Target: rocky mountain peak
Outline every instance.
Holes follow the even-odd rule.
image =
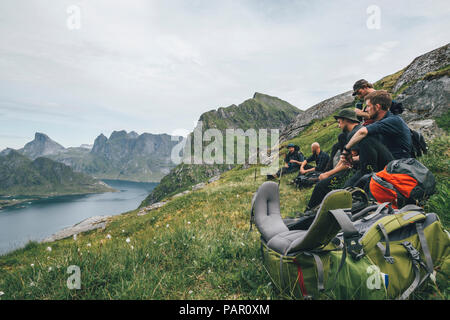
[[[54,154],[61,152],[66,149],[61,145],[49,138],[46,134],[37,132],[36,131],[34,140],[26,144],[24,148],[19,150],[21,153],[31,158],[31,159],[35,159],[38,157]]]

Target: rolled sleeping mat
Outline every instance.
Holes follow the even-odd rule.
[[[297,251],[314,249],[327,244],[335,237],[341,228],[333,215],[329,213],[330,210],[351,208],[352,202],[352,198],[351,193],[345,190],[336,190],[332,191],[325,196],[313,221],[309,230],[294,230],[290,231],[283,221],[280,212],[280,205],[278,184],[273,182],[265,182],[259,188],[253,202],[254,207],[255,223],[263,238],[266,242],[268,247],[282,254],[286,254]]]

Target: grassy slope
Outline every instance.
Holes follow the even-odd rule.
[[[163,207],[140,217],[136,216],[137,210],[114,217],[105,230],[99,230],[78,236],[76,242],[71,238],[51,243],[52,252],[45,251],[48,244],[30,243],[27,248],[16,251],[0,258],[0,291],[5,292],[3,299],[275,299],[284,298],[272,286],[271,280],[265,271],[260,259],[258,231],[248,232],[248,222],[251,197],[259,185],[265,181],[265,177],[258,174],[254,180],[255,167],[244,170],[236,168],[223,174],[222,179],[211,184],[205,188],[175,199]],[[437,212],[448,228],[450,203],[447,197],[449,188],[448,173],[448,137],[443,137],[431,146],[437,157],[427,156],[422,159],[438,176],[438,192],[429,202],[429,210]],[[312,190],[299,191],[286,184],[293,175],[282,177],[280,196],[283,216],[290,216],[304,208]],[[302,150],[308,149],[310,142],[323,139],[325,145],[336,135],[337,129],[331,116],[324,120],[315,122],[292,142],[300,143]],[[66,286],[68,265],[77,265],[81,268],[82,290],[68,290]],[[416,299],[440,298],[430,285],[425,291],[415,295]],[[113,238],[107,239],[109,233]]]

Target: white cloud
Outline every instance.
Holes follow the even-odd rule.
[[[364,60],[368,62],[376,62],[378,61],[390,53],[392,49],[399,45],[399,41],[388,41],[374,47],[371,51],[371,53],[367,56],[366,56]]]

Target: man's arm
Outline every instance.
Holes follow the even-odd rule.
[[[304,174],[303,175],[310,172],[315,171],[315,168],[310,168],[312,169],[305,170],[304,167],[307,163],[307,160],[304,160],[301,164],[300,170],[300,174]]]
[[[368,131],[366,127],[362,127],[356,132],[347,144],[346,143],[345,149],[349,150],[355,145],[363,139],[368,135]]]
[[[365,119],[369,119],[370,117],[369,113],[363,111],[358,108],[355,108],[355,112],[357,116],[363,117]]]
[[[349,165],[344,162],[346,161],[340,160],[336,166],[332,169],[328,171],[321,174],[320,173],[319,180],[322,180],[327,178],[335,174],[344,170],[347,170],[349,167]]]

